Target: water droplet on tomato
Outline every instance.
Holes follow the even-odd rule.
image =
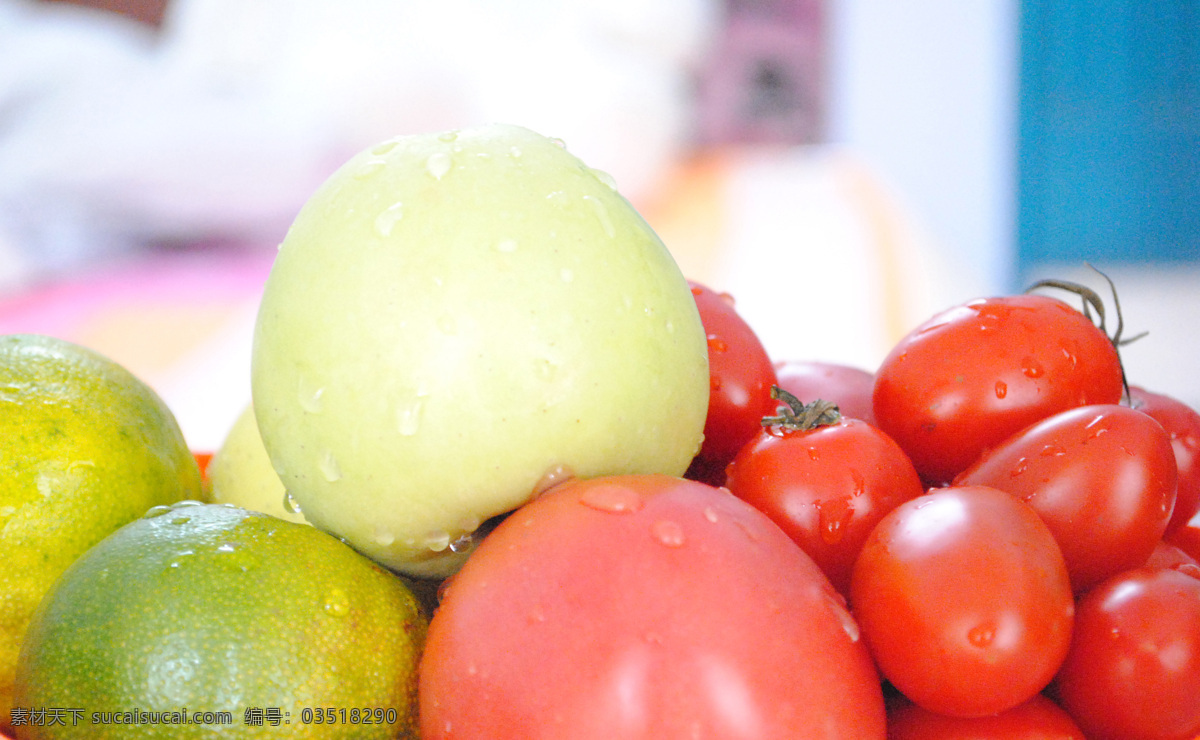
[[[1031,379],[1041,378],[1044,374],[1044,369],[1041,364],[1032,358],[1026,357],[1021,360],[1021,372],[1027,377]]]
[[[726,341],[715,335],[708,335],[707,340],[707,345],[710,352],[722,353],[728,350],[728,345]]]
[[[816,447],[808,446],[807,451],[808,457],[813,461],[819,461],[820,457],[820,452]]]
[[[818,512],[818,529],[823,542],[829,545],[836,545],[843,539],[849,520],[853,513],[849,499],[830,499],[818,501],[816,505]]]
[[[644,505],[644,501],[640,493],[630,488],[614,484],[600,484],[590,488],[582,494],[579,500],[583,505],[601,512],[621,514],[634,513],[641,510]]]
[[[716,376],[710,376],[710,388],[712,392],[720,391],[722,387],[722,382],[720,378]]]
[[[719,519],[717,512],[711,507],[705,507],[703,514],[706,520],[712,523],[717,523]]]
[[[1007,389],[1007,384],[1003,381],[996,381],[995,386],[995,396],[999,399],[1003,399],[1006,397],[1008,388]]]
[[[1045,457],[1060,457],[1066,455],[1067,453],[1066,449],[1061,446],[1054,444],[1046,444],[1039,453],[1040,456]]]
[[[1020,457],[1017,461],[1016,465],[1010,473],[1010,478],[1014,478],[1018,477],[1026,472],[1028,468],[1028,459],[1025,457]]]
[[[838,620],[843,630],[852,643],[857,643],[861,637],[861,630],[853,616],[845,606],[844,599],[839,593],[826,594],[826,603],[830,611]]]
[[[730,307],[735,307],[735,299],[731,293],[725,292],[720,292],[718,295],[719,298]]]
[[[976,647],[981,648],[989,647],[994,641],[996,636],[996,630],[994,626],[989,624],[985,624],[976,626],[969,630],[967,637],[968,641]]]
[[[685,537],[683,529],[679,523],[669,520],[657,520],[651,526],[651,534],[658,542],[668,547],[676,548],[682,546],[685,542]]]

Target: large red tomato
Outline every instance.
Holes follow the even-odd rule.
[[[829,362],[792,360],[775,363],[777,385],[808,404],[819,399],[835,403],[843,416],[873,423],[872,396],[874,384],[874,374],[857,367]]]
[[[808,557],[768,518],[728,492],[697,482],[662,476],[627,476],[568,481],[514,512],[489,535],[449,583],[431,623],[420,669],[421,731],[425,740],[442,738],[624,740],[700,737],[756,740],[842,737],[882,740],[886,733],[881,684],[855,623],[836,592]]]
[[[921,476],[928,484],[944,484],[975,460],[986,449],[1040,419],[1063,410],[1087,404],[1119,403],[1123,392],[1123,377],[1118,355],[1110,339],[1090,319],[1060,300],[1040,295],[1019,295],[975,300],[935,315],[900,341],[877,369],[873,394],[875,422],[907,451]]]
[[[1160,541],[1171,514],[1175,494],[1177,470],[1170,439],[1159,423],[1145,414],[1125,406],[1106,404],[1076,408],[1054,415],[1010,437],[984,455],[954,480],[959,485],[987,485],[1006,491],[1029,503],[1049,526],[1062,549],[1075,591],[1081,591],[1118,572],[1144,564]]]
[[[1003,491],[981,487],[943,487],[899,505],[880,521],[865,543],[853,570],[850,603],[881,673],[908,698],[933,712],[962,717],[978,717],[1006,711],[1032,698],[1050,682],[1065,656],[1070,640],[1074,603],[1064,560],[1050,532],[1031,507]]]
[[[796,397],[785,395],[779,411],[788,412],[766,427],[737,454],[727,471],[726,486],[734,493],[768,515],[813,559],[840,593],[849,594],[851,571],[862,544],[878,521],[896,506],[923,493],[923,487],[915,469],[900,447],[883,432],[863,420],[846,418],[827,408],[827,418],[804,419],[808,410],[817,410],[817,402],[804,407]]]
[[[1090,591],[1079,600],[1075,632],[1070,651],[1054,683],[1059,700],[1091,740],[1192,740],[1200,735],[1200,581],[1172,569],[1140,569],[1117,574]]]
[[[1130,390],[1131,406],[1149,415],[1161,424],[1170,437],[1178,471],[1177,495],[1174,512],[1166,530],[1169,533],[1185,526],[1200,510],[1200,414],[1184,403],[1166,395],[1154,393],[1133,385]]]

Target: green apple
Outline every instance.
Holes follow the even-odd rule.
[[[393,570],[419,577],[442,577],[456,570],[473,548],[472,534],[488,519],[515,509],[562,477],[646,473],[683,474],[702,441],[709,387],[706,338],[689,285],[663,243],[604,173],[589,168],[557,141],[517,126],[493,125],[473,129],[395,138],[354,156],[311,196],[285,237],[265,286],[257,320],[252,357],[253,402],[263,441],[274,467],[310,522]]]
[[[238,417],[208,466],[211,489],[208,499],[214,503],[224,503],[259,512],[297,523],[306,523],[304,516],[291,501],[279,476],[275,471],[263,444],[252,405],[248,405]]]

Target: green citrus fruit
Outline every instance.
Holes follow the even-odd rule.
[[[0,335],[0,729],[6,728],[18,653],[29,618],[51,584],[82,553],[121,526],[140,517],[149,508],[201,495],[201,474],[171,411],[147,385],[108,358],[66,341],[38,335]]]
[[[155,510],[111,535],[72,565],[44,600],[29,627],[15,686],[15,709],[49,707],[81,710],[62,726],[23,726],[22,740],[50,738],[406,738],[415,736],[416,670],[429,622],[404,582],[333,537],[310,527],[232,506],[185,502]]]
[[[216,503],[227,503],[299,523],[308,523],[295,504],[285,504],[286,492],[283,482],[273,468],[259,433],[252,404],[247,406],[237,419],[220,447],[211,460],[208,469],[211,488],[207,500]]]

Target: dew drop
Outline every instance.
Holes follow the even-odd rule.
[[[174,507],[167,505],[156,505],[146,511],[142,518],[145,519],[152,519],[164,515],[173,511]]]
[[[1026,457],[1023,456],[1018,459],[1014,468],[1009,473],[1010,478],[1015,478],[1025,473],[1028,469],[1029,463]]]
[[[996,381],[994,390],[995,396],[999,399],[1004,399],[1007,394],[1007,384],[1003,381]]]
[[[427,535],[424,539],[423,543],[426,548],[433,552],[442,552],[448,549],[451,542],[451,535],[447,532],[434,532]]]
[[[554,137],[550,139],[553,144],[559,148],[564,150],[567,148],[564,140],[560,138]]]
[[[372,538],[375,543],[383,547],[387,547],[393,544],[395,540],[395,536],[392,532],[382,529],[376,529],[373,534]]]
[[[1041,377],[1044,373],[1044,369],[1034,358],[1026,357],[1021,360],[1021,370],[1024,375],[1029,378],[1034,379]]]
[[[316,414],[322,412],[324,387],[320,387],[314,390],[309,390],[301,389],[298,394],[298,397],[301,408],[308,413]]]
[[[720,377],[713,375],[710,378],[710,387],[711,391],[716,392],[721,390],[722,386],[722,381]]]
[[[1054,444],[1046,444],[1039,453],[1040,456],[1045,457],[1058,457],[1065,456],[1067,453],[1066,449],[1061,446]]]
[[[984,624],[972,628],[968,633],[967,638],[970,643],[976,647],[981,648],[989,647],[995,641],[996,632],[995,627],[989,624]]]
[[[614,484],[602,484],[591,487],[583,493],[579,500],[584,505],[595,510],[607,513],[621,514],[634,513],[642,509],[644,505],[644,501],[641,495],[636,491],[627,487]]]
[[[657,541],[665,546],[674,548],[681,547],[685,542],[685,537],[683,529],[679,523],[669,520],[658,520],[653,523],[651,527],[651,534]]]
[[[846,529],[853,512],[849,501],[845,499],[832,499],[817,502],[819,532],[822,539],[827,545],[836,545],[842,540],[846,533]]]
[[[327,482],[336,482],[341,479],[342,473],[339,465],[332,451],[326,450],[319,457],[317,463],[318,468]]]
[[[570,466],[561,465],[554,465],[547,469],[532,489],[532,494],[533,498],[537,498],[556,486],[574,477],[574,471]]]
[[[380,159],[374,159],[366,162],[353,173],[354,178],[360,180],[364,180],[374,176],[385,169],[387,165],[387,161]]]
[[[302,515],[302,511],[300,506],[294,497],[290,492],[285,492],[282,501],[282,507],[286,513],[297,515]]]
[[[735,299],[733,295],[727,292],[720,292],[718,296],[725,304],[731,308],[735,306]]]
[[[448,547],[451,552],[458,553],[462,553],[470,551],[475,545],[475,539],[472,532],[467,532],[450,541]]]
[[[170,524],[175,525],[182,525],[186,524],[191,521],[191,517],[184,516],[180,516],[174,518],[170,520]]]
[[[426,169],[431,176],[439,180],[448,173],[451,167],[451,159],[450,155],[444,152],[434,152],[426,161]]]
[[[400,407],[397,411],[397,432],[403,436],[413,436],[419,431],[423,412],[425,399],[423,395],[419,394],[408,403]]]
[[[840,594],[827,595],[826,600],[828,606],[830,610],[837,619],[843,630],[852,643],[857,643],[861,637],[861,629],[857,622],[841,600]]]
[[[675,325],[672,321],[668,319],[665,323],[665,329],[668,334],[674,333],[675,329]]]
[[[616,233],[615,228],[610,215],[608,209],[603,202],[592,196],[588,195],[583,198],[590,203],[597,216],[606,235],[611,238],[615,237]]]
[[[386,237],[390,236],[396,225],[403,217],[403,203],[396,202],[380,213],[375,220],[374,227],[379,236]]]
[[[590,173],[611,190],[616,191],[617,189],[617,184],[614,177],[607,172],[594,168],[590,168]]]
[[[717,523],[719,519],[717,512],[711,507],[705,507],[703,514],[706,520],[712,523]]]
[[[371,149],[371,154],[378,156],[384,156],[393,150],[398,145],[399,141],[393,139],[382,143]]]
[[[346,593],[342,589],[334,587],[326,595],[324,599],[323,608],[326,613],[335,617],[344,617],[348,615],[350,611],[350,602]]]
[[[236,551],[237,547],[234,543],[226,542],[218,546],[216,549],[217,552],[226,553],[231,553]]]
[[[518,247],[518,244],[516,240],[509,238],[505,238],[497,242],[495,246],[496,250],[503,253],[512,253],[516,251]]]
[[[707,345],[710,352],[722,353],[728,350],[728,345],[726,341],[711,333],[707,338]]]

